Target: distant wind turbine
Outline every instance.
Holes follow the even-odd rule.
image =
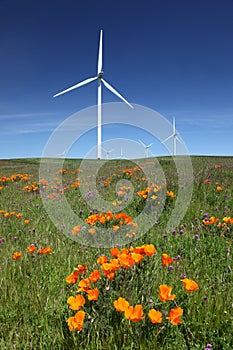
[[[64,152],[57,154],[57,156],[63,158],[65,155],[66,151],[62,151]]]
[[[147,145],[140,140],[138,140],[144,148],[145,150],[145,157],[148,158],[149,156],[149,148],[154,144],[152,143],[151,143]]]
[[[181,144],[183,142],[180,140],[176,131],[175,121],[175,117],[173,117],[173,130],[172,134],[163,141],[161,142],[164,143],[170,139],[173,138],[173,156],[176,156],[176,143],[178,140]]]
[[[60,95],[75,89],[92,82],[93,81],[97,80],[98,82],[98,94],[97,102],[98,106],[97,119],[97,159],[101,159],[102,154],[101,153],[101,143],[102,135],[101,131],[102,131],[101,127],[102,119],[102,84],[100,83],[103,83],[107,89],[108,89],[127,104],[132,108],[134,107],[118,92],[106,81],[103,79],[102,60],[102,44],[103,30],[100,30],[99,50],[98,55],[97,76],[90,78],[84,80],[75,85],[68,88],[67,89],[56,94],[52,97],[56,97]]]
[[[116,157],[116,159],[124,159],[125,158],[124,153],[122,147],[120,149],[120,156]]]
[[[106,151],[106,159],[109,159],[109,154],[115,150],[113,149],[107,150],[102,147],[102,148],[104,151],[105,153]]]
[[[125,158],[124,157],[123,150],[121,147],[120,158],[121,159]]]

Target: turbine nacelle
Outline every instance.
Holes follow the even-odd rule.
[[[101,80],[103,76],[103,72],[104,73],[102,70],[99,74],[98,72],[97,79],[100,79]]]

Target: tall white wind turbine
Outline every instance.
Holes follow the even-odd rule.
[[[102,83],[104,84],[107,89],[108,89],[132,108],[134,107],[117,91],[106,81],[103,79],[102,60],[103,62],[102,48],[102,44],[103,30],[100,30],[99,50],[98,55],[97,76],[86,79],[73,86],[70,87],[65,90],[58,93],[52,97],[56,97],[60,95],[75,89],[92,82],[93,81],[97,80],[98,84],[97,103],[98,108],[97,111],[97,158],[100,159],[102,158],[101,146],[102,136],[101,130],[102,116]]]
[[[148,158],[149,156],[149,148],[154,144],[152,143],[147,145],[140,140],[138,140],[144,148],[145,150],[145,157]]]
[[[176,131],[175,121],[175,117],[173,117],[173,131],[171,135],[161,142],[164,143],[170,139],[173,138],[173,156],[176,156],[176,143],[177,141],[181,143],[183,142],[180,140]]]

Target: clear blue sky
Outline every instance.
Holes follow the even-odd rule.
[[[100,28],[104,30],[103,43],[103,62],[104,78],[109,82],[130,102],[150,108],[158,112],[170,121],[175,115],[177,129],[185,143],[190,155],[233,155],[233,0],[120,0],[116,1],[102,0],[58,0],[42,1],[22,0],[1,0],[0,5],[0,158],[40,157],[50,135],[59,124],[75,112],[96,104],[97,93],[95,82],[56,98],[51,97],[56,93],[84,79],[96,75],[97,54]],[[163,152],[150,136],[136,129],[133,134],[136,142],[139,138],[146,143],[154,142],[151,148],[152,153],[158,155]],[[80,144],[74,155],[81,158],[95,141],[95,133],[90,133],[86,141]],[[118,102],[118,98],[103,88],[103,102]],[[106,129],[103,135],[105,141],[114,135]],[[122,134],[117,136],[127,136],[126,128],[122,128]]]

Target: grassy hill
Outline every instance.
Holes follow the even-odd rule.
[[[83,161],[79,159],[56,159],[22,159],[0,160],[0,263],[1,267],[0,284],[0,345],[1,349],[126,349],[166,349],[177,350],[204,349],[211,343],[212,349],[227,350],[233,349],[232,332],[233,321],[232,310],[232,281],[233,175],[233,157],[190,156],[189,162],[178,156],[176,162],[170,157],[164,157],[136,160]],[[130,304],[119,312],[119,298],[123,298]],[[88,300],[97,290],[99,294],[96,300]],[[104,255],[108,263],[99,264]]]

